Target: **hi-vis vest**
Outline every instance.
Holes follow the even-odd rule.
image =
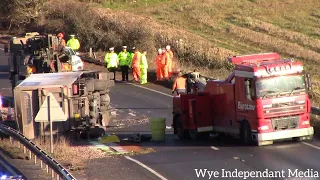
[[[129,52],[125,52],[123,51],[118,54],[119,61],[119,65],[122,66],[128,66],[131,64],[129,64],[131,60],[130,59],[131,57]]]
[[[118,66],[118,58],[117,54],[113,52],[114,53],[107,53],[105,56],[105,61],[107,64],[107,68],[116,67]]]

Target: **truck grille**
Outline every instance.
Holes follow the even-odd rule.
[[[302,113],[306,111],[306,107],[305,104],[298,105],[293,102],[288,102],[286,103],[276,103],[272,104],[272,108],[265,109],[264,112],[264,116],[266,117],[270,117],[288,115],[297,114]]]
[[[272,122],[273,129],[275,130],[288,129],[293,129],[297,127],[298,127],[299,117],[297,116],[288,116],[290,117],[273,118],[271,118]]]

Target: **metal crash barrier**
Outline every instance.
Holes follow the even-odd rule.
[[[0,132],[1,132],[9,136],[10,138],[11,143],[13,143],[13,139],[17,140],[18,142],[18,146],[23,145],[24,154],[29,153],[29,159],[33,159],[31,158],[34,157],[34,163],[37,164],[37,159],[39,159],[40,163],[40,167],[43,168],[43,163],[46,164],[46,169],[47,173],[49,173],[51,169],[51,176],[52,178],[56,177],[59,180],[61,177],[61,179],[70,180],[75,180],[75,178],[60,164],[49,155],[47,153],[42,150],[35,144],[18,131],[10,127],[4,125],[0,123]]]

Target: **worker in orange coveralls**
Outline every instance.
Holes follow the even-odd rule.
[[[137,47],[134,52],[134,54],[132,58],[132,62],[131,66],[133,70],[133,73],[134,81],[139,82],[140,80],[140,76],[141,74],[140,69],[141,53]]]
[[[162,53],[162,49],[160,49],[162,48],[158,49],[158,53],[155,59],[156,66],[157,70],[157,75],[156,73],[157,79],[157,80],[161,80],[162,79],[161,72],[161,63]]]
[[[186,93],[186,77],[185,79],[182,75],[182,72],[180,72],[179,71],[178,76],[175,81],[172,88],[172,93],[173,95],[176,90],[178,97],[181,93],[182,94]]]
[[[160,72],[160,77],[161,79],[166,78],[168,78],[168,59],[170,58],[168,53],[166,51],[164,47],[162,50],[162,55],[160,63],[161,67]]]
[[[59,45],[58,46],[58,50],[59,52],[63,52],[63,48],[64,49],[66,45],[66,41],[62,38],[64,38],[64,34],[63,33],[60,33],[56,36],[58,37],[58,41]]]
[[[168,71],[169,77],[172,73],[173,65],[173,58],[174,56],[172,50],[171,52],[171,48],[170,45],[167,45],[166,47],[166,51],[169,55],[168,64],[167,62],[168,66]]]

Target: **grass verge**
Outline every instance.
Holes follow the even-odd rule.
[[[92,159],[109,157],[109,155],[86,144],[79,145],[75,145],[65,138],[62,137],[54,143],[54,149],[53,154],[49,153],[50,151],[50,143],[48,140],[45,142],[39,140],[41,139],[37,139],[33,141],[36,144],[43,150],[51,156],[65,167],[71,170],[79,170],[84,168],[86,161]],[[0,141],[0,148],[10,157],[14,159],[22,159],[29,160],[29,155],[24,153],[21,145],[21,148],[17,148],[18,146],[17,142],[11,143],[8,139],[4,139]]]

